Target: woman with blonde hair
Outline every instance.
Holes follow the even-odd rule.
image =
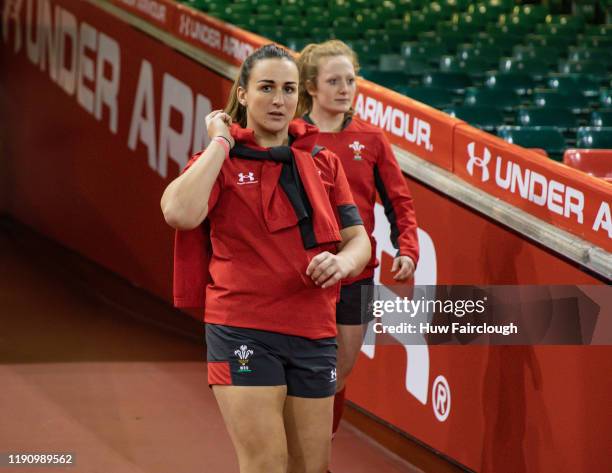
[[[183,173],[166,187],[161,203],[166,222],[176,229],[174,295],[177,306],[205,305],[208,377],[237,454],[241,473],[325,472],[328,464],[335,376],[336,341],[335,310],[339,280],[359,274],[370,256],[369,242],[337,157],[327,150],[316,150],[317,128],[294,119],[298,100],[298,67],[286,50],[271,44],[258,49],[244,61],[225,110],[210,113],[205,121],[211,142],[205,151],[192,157]]]
[[[379,263],[376,258],[376,242],[373,236],[375,222],[374,213],[377,191],[384,206],[386,215],[391,225],[391,240],[397,251],[391,270],[394,274],[394,280],[401,282],[411,277],[415,270],[419,254],[417,235],[417,225],[412,197],[389,143],[381,130],[354,116],[352,107],[356,92],[356,78],[359,71],[358,58],[352,49],[340,40],[331,40],[318,44],[310,44],[303,49],[298,60],[300,72],[300,101],[297,110],[305,122],[316,125],[320,131],[318,143],[337,154],[340,158],[355,200],[372,244],[372,251],[369,263],[359,275],[343,280],[340,299],[337,305],[336,321],[338,329],[337,392],[335,397],[333,431],[336,432],[342,413],[345,394],[345,382],[355,363],[362,344],[365,328],[372,319],[372,315],[361,303],[361,286],[372,286],[374,270]]]

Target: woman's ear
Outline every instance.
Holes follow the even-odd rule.
[[[247,106],[247,93],[245,89],[242,87],[240,85],[237,89],[237,98],[239,103],[245,107]]]
[[[317,90],[315,85],[312,80],[306,80],[304,86],[305,84],[305,89],[309,95],[314,96],[312,97],[316,96]]]

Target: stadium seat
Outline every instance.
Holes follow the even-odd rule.
[[[324,41],[328,39],[332,36],[331,33],[332,29],[329,27],[315,27],[308,30],[308,35],[309,43],[314,42],[320,42]],[[304,37],[301,33],[299,37]]]
[[[572,2],[573,10],[572,8],[574,14],[584,17],[587,22],[593,22],[595,19],[597,4],[597,0],[581,0],[579,1]]]
[[[384,71],[376,70],[367,72],[365,70],[361,73],[366,79],[388,88],[393,88],[397,86],[403,86],[408,85],[409,78],[404,72],[396,71]]]
[[[516,121],[519,126],[555,126],[568,131],[577,129],[579,124],[578,118],[568,110],[561,108],[548,108],[530,107],[517,109]]]
[[[314,6],[307,9],[304,14],[305,24],[309,27],[324,26],[328,26],[332,25],[334,18],[330,14],[329,9],[325,7]],[[283,18],[287,18],[285,15]]]
[[[440,71],[447,72],[464,72],[473,77],[480,77],[484,76],[486,72],[494,68],[488,60],[482,58],[476,57],[464,60],[456,57],[447,55],[442,57],[440,61]]]
[[[513,48],[513,58],[519,61],[535,61],[545,63],[552,71],[558,60],[559,49],[545,46],[522,45],[518,45]]]
[[[403,71],[407,74],[412,78],[420,78],[424,75],[430,73],[435,72],[436,68],[426,61],[409,59],[406,59]]]
[[[399,15],[405,14],[405,13],[418,10],[424,6],[425,0],[394,0],[393,3]]]
[[[507,90],[512,90],[520,95],[524,95],[531,94],[536,85],[535,80],[530,76],[524,73],[506,73],[508,74],[491,73],[487,78],[485,82],[486,86],[494,89]]]
[[[426,31],[418,35],[418,41],[431,44],[444,44],[448,50],[456,50],[456,45],[463,43],[468,42],[471,36],[471,33],[465,33],[454,31],[448,31]]]
[[[355,20],[351,17],[347,17],[339,16],[341,17],[336,17],[333,22],[333,23],[334,28],[355,28],[356,24],[355,25]]]
[[[436,87],[451,90],[457,93],[463,93],[464,89],[472,85],[472,82],[470,78],[467,74],[458,72],[433,72],[425,75],[423,78],[423,84],[428,87]]]
[[[501,15],[499,23],[492,23],[487,25],[486,32],[490,34],[498,32],[502,34],[521,36],[531,33],[533,26],[528,23],[524,23],[515,17]]]
[[[577,132],[576,139],[577,137],[576,148],[595,149],[612,149],[612,127],[580,127]]]
[[[573,25],[579,30],[584,29],[585,22],[584,18],[578,15],[552,15],[550,14],[545,17],[545,23],[549,24],[558,25],[566,25],[568,24]]]
[[[512,58],[501,58],[499,66],[499,71],[503,73],[524,73],[536,78],[543,77],[550,72],[550,66],[544,62],[536,59],[523,60],[519,60]]]
[[[608,67],[600,62],[594,61],[582,61],[578,62],[568,61],[560,63],[559,72],[566,74],[584,74],[604,78],[609,76]]]
[[[583,75],[549,75],[547,82],[548,87],[565,94],[571,94],[580,93],[583,95],[590,97],[595,97],[599,95],[599,81]]]
[[[588,174],[605,180],[612,183],[612,150],[578,149],[569,149],[565,151],[563,158],[563,163],[572,168],[579,170]]]
[[[385,24],[389,21],[393,19],[398,18],[400,12],[395,8],[395,4],[391,2],[384,2],[379,5],[373,5],[370,10],[379,17]]]
[[[612,36],[601,36],[584,36],[580,38],[580,42],[583,46],[599,48],[612,48]]]
[[[568,59],[571,61],[595,61],[600,62],[603,64],[612,64],[612,52],[606,49],[593,48],[583,47],[577,47],[573,48],[570,48]]]
[[[257,8],[257,14],[260,15],[264,15],[268,14],[278,16],[276,17],[281,17],[282,15],[282,11],[280,8],[277,4],[263,4],[259,3],[256,8]]]
[[[513,143],[528,148],[540,148],[545,150],[551,158],[561,162],[563,153],[566,147],[566,142],[561,131],[555,127],[531,127],[503,126],[498,129],[498,135],[509,143]]]
[[[600,106],[604,108],[612,108],[612,89],[602,89],[599,96],[600,102]]]
[[[494,133],[498,127],[504,125],[504,117],[502,112],[494,107],[474,106],[458,106],[446,109],[445,112],[453,116],[465,121],[469,124],[489,132]]]
[[[544,21],[549,12],[546,5],[540,4],[524,4],[515,6],[512,12],[513,15],[516,15],[522,18],[528,18],[536,23]]]
[[[248,21],[249,25],[256,27],[274,27],[278,25],[279,21],[279,17],[269,14],[259,14],[251,17]],[[283,25],[288,27],[293,26],[302,27],[303,25],[301,21],[293,23],[295,24],[285,23],[283,20]]]
[[[305,38],[286,38],[283,43],[285,46],[294,51],[299,52],[308,44],[312,41]]]
[[[548,46],[556,48],[562,51],[567,50],[569,46],[575,42],[575,37],[569,36],[549,36],[533,34],[529,34],[525,39],[526,43],[535,45],[540,46]]]
[[[449,9],[453,11],[461,11],[466,10],[469,5],[471,2],[471,0],[440,0],[440,2],[444,8]]]
[[[566,24],[562,25],[558,24],[551,24],[543,23],[541,24],[537,24],[535,28],[535,33],[539,35],[547,36],[568,35],[576,35],[580,31],[579,27],[573,24]]]
[[[581,95],[575,94],[562,94],[554,90],[542,90],[534,92],[534,102],[536,106],[550,108],[563,108],[571,110],[574,113],[583,113],[589,109],[589,103],[587,98]]]
[[[401,45],[403,42],[408,41],[415,39],[417,34],[410,28],[400,19],[391,19],[387,21],[385,26],[386,32],[391,42],[395,44]]]
[[[495,46],[485,45],[477,46],[471,43],[466,43],[458,46],[457,51],[457,56],[462,59],[470,59],[475,57],[484,58],[492,64],[496,65],[503,54],[502,49]]]
[[[248,19],[255,11],[254,5],[246,4],[232,4],[226,7],[225,11],[230,17],[235,19],[240,18],[244,18]]]
[[[381,18],[378,14],[371,10],[364,10],[357,14],[354,18],[355,23],[354,27],[358,28],[359,30],[364,31],[370,29],[376,29],[383,28],[385,23],[385,19]]]
[[[453,14],[452,10],[448,8],[444,8],[440,3],[436,2],[429,2],[424,5],[420,12],[427,17],[430,22],[434,23],[438,23],[442,21],[448,20]]]
[[[599,109],[601,110],[591,112],[591,126],[596,127],[612,127],[612,109]]]
[[[413,35],[417,35],[423,32],[433,30],[435,27],[435,23],[428,19],[426,16],[419,12],[410,12],[405,14],[404,18],[404,22]]]
[[[521,104],[521,97],[511,91],[499,89],[470,87],[466,89],[465,96],[464,105],[471,106],[493,106],[501,110],[509,111],[517,107]]]
[[[333,17],[351,17],[355,11],[355,7],[349,2],[341,2],[331,1],[329,5],[330,15]],[[284,7],[285,12],[287,7]]]
[[[429,62],[436,65],[439,61],[442,55],[448,54],[448,47],[445,45],[440,43],[430,44],[424,44],[416,41],[414,42],[403,42],[401,48],[401,54],[405,57],[407,61],[412,59],[424,62]]]
[[[497,31],[493,32],[483,32],[476,34],[473,38],[474,45],[478,47],[483,46],[493,46],[499,48],[506,54],[510,53],[515,45],[520,44],[523,38],[519,35],[513,35]]]
[[[452,93],[445,89],[433,87],[396,87],[394,90],[406,96],[435,108],[442,109],[453,106],[454,96]]]
[[[480,17],[486,20],[486,22],[495,22],[498,18],[500,14],[506,12],[502,5],[498,4],[494,5],[485,3],[471,3],[467,10],[468,13],[476,18]]]
[[[495,21],[497,17],[493,17],[489,12],[486,6],[480,4],[480,8],[472,8],[470,12],[470,7],[475,5],[470,5],[467,12],[454,13],[450,20],[458,24],[463,23],[468,23],[478,25],[481,30],[485,29],[487,24]]]
[[[612,23],[607,23],[609,24],[587,25],[585,29],[585,34],[591,36],[612,36]]]
[[[490,6],[493,6],[501,8],[504,11],[508,12],[512,9],[515,4],[515,0],[485,0],[485,3]]]

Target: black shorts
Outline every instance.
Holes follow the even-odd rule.
[[[272,386],[287,385],[287,395],[309,398],[322,398],[334,395],[336,388],[336,355],[337,345],[335,337],[312,340],[307,338],[254,329],[212,324],[206,324],[206,335],[209,385],[260,386]]]
[[[360,325],[369,323],[374,318],[372,309],[373,293],[373,278],[366,278],[345,286],[341,286],[340,299],[336,306],[336,323],[343,325]]]

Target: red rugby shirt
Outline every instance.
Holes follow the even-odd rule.
[[[272,331],[315,339],[334,336],[336,332],[335,307],[338,285],[325,289],[318,288],[306,274],[306,269],[312,257],[325,250],[335,252],[338,234],[328,235],[326,244],[310,250],[304,248],[295,217],[281,188],[268,176],[282,164],[239,159],[228,159],[224,163],[211,193],[206,222],[210,232],[202,232],[201,228],[185,232],[177,232],[177,244],[186,237],[205,235],[201,248],[210,241],[210,251],[205,255],[210,263],[201,269],[208,272],[209,281],[205,290],[205,322]],[[344,215],[344,224],[336,209],[354,205],[350,189],[338,157],[324,149],[315,156],[314,161],[329,201],[336,214],[339,227],[356,224]],[[309,157],[317,136],[317,129],[297,119],[290,126],[290,133],[295,139],[292,145],[295,154]],[[199,281],[202,275],[194,273],[184,262],[190,260],[184,256],[192,253],[179,246],[175,250],[175,303],[180,306],[187,306],[185,294],[177,294],[176,290],[192,277]],[[258,149],[252,130],[244,129],[234,126],[231,132],[238,143]],[[288,204],[271,207],[270,201],[280,202],[284,199]],[[269,197],[275,192],[281,193],[276,199]],[[310,199],[316,214],[318,205]],[[177,259],[177,251],[184,257]]]
[[[329,149],[339,156],[350,185],[352,193],[367,231],[370,236],[372,247],[372,256],[364,271],[355,278],[343,280],[343,285],[372,276],[375,268],[379,263],[376,257],[376,241],[372,235],[374,230],[374,208],[376,201],[376,192],[379,194],[391,226],[391,240],[400,255],[408,256],[417,264],[419,256],[419,251],[417,235],[417,224],[412,196],[389,143],[381,130],[354,116],[339,133],[320,132],[317,143]],[[307,115],[304,120],[310,121]]]

